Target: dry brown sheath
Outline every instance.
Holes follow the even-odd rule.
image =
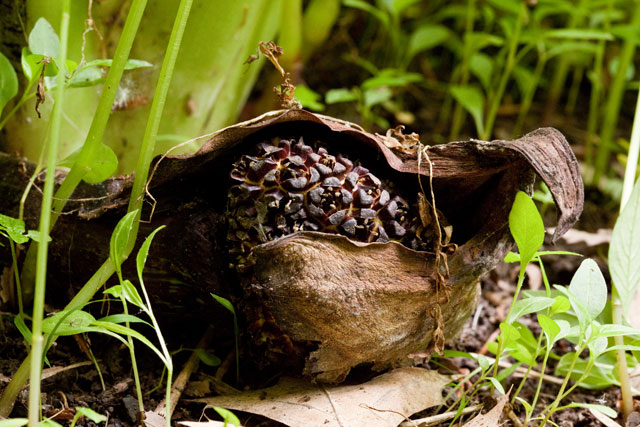
[[[538,129],[514,141],[464,141],[429,147],[421,158],[400,134],[372,135],[353,124],[301,110],[275,111],[215,133],[195,155],[165,157],[157,166],[148,190],[157,201],[151,222],[142,224],[139,240],[162,223],[168,227],[156,236],[146,265],[146,285],[158,312],[177,319],[199,316],[224,328],[230,325],[228,314],[211,299],[209,292],[234,299],[241,309],[251,313],[254,303],[272,316],[278,329],[300,350],[305,374],[327,382],[340,382],[353,366],[369,362],[381,367],[406,360],[410,353],[430,354],[435,347],[434,334],[440,320],[445,339],[456,335],[475,306],[477,279],[498,264],[513,245],[508,228],[508,214],[517,190],[531,191],[536,173],[548,186],[558,207],[558,221],[552,240],[556,240],[574,224],[583,208],[583,185],[575,157],[563,135],[553,128]],[[453,243],[458,245],[436,269],[436,254],[414,251],[397,242],[365,244],[340,235],[303,231],[254,247],[252,257],[255,263],[249,280],[240,280],[227,268],[225,211],[229,172],[235,159],[258,141],[278,136],[320,138],[336,151],[359,159],[380,177],[390,181],[417,200],[419,174],[430,202],[429,169],[431,165],[435,202],[453,227]],[[124,175],[97,185],[80,185],[67,207],[69,213],[61,218],[54,231],[50,255],[48,295],[63,294],[82,285],[108,255],[108,240],[114,225],[125,212],[133,177]],[[33,167],[0,153],[0,212],[16,216],[18,201]],[[40,193],[32,190],[25,210],[30,228],[36,227]],[[6,279],[10,260],[6,248],[0,248],[0,266]],[[133,280],[135,270],[130,261],[125,267],[125,275]],[[142,217],[149,218],[149,208]]]

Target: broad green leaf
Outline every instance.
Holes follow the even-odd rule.
[[[452,95],[456,100],[473,118],[476,128],[477,134],[482,134],[484,131],[483,112],[484,106],[484,96],[481,90],[474,86],[451,86],[450,91]]]
[[[77,413],[81,415],[86,417],[95,423],[99,423],[107,421],[107,417],[89,408],[79,407],[74,408],[76,409]]]
[[[28,419],[26,418],[14,418],[12,419],[8,419],[0,420],[0,427],[20,427],[28,424]]]
[[[113,296],[115,298],[120,298],[122,294],[123,290],[122,285],[115,285],[103,291],[104,294]]]
[[[219,407],[213,406],[213,408],[223,419],[223,423],[224,421],[225,425],[229,423],[235,425],[233,426],[239,427],[240,425],[240,421],[234,413],[226,409]]]
[[[538,314],[538,321],[545,335],[546,339],[546,346],[550,351],[556,341],[556,337],[560,334],[561,330],[560,326],[552,319],[547,316],[542,314]]]
[[[485,90],[488,90],[491,84],[491,80],[493,73],[494,63],[490,56],[480,52],[476,52],[471,56],[469,64],[470,69],[471,73],[476,76]]]
[[[359,97],[357,93],[353,90],[344,88],[340,88],[336,89],[332,89],[326,92],[325,97],[325,104],[331,104],[345,102],[357,101]]]
[[[444,43],[450,38],[450,31],[447,27],[440,25],[421,25],[410,35],[407,50],[407,64],[411,61],[416,54],[432,48]]]
[[[120,219],[113,232],[110,241],[110,256],[117,270],[124,260],[126,248],[135,218],[138,212],[137,210],[128,213]]]
[[[99,67],[84,67],[76,73],[75,72],[69,82],[69,87],[86,87],[95,85],[100,83],[104,81],[105,77],[102,71]]]
[[[545,234],[544,225],[541,217],[532,199],[526,193],[519,191],[516,195],[512,208],[509,215],[509,227],[512,235],[518,246],[521,258],[520,262],[523,269],[529,263],[543,243]]]
[[[562,407],[563,408],[573,408],[578,407],[592,409],[602,413],[607,416],[614,419],[618,416],[617,412],[613,409],[607,406],[595,404],[573,402],[569,404]]]
[[[531,406],[527,401],[519,397],[516,397],[516,400],[522,404],[525,409],[526,413],[529,414],[531,413],[533,408]]]
[[[522,2],[517,0],[488,0],[488,3],[492,5],[495,8],[515,14],[519,14]]]
[[[640,280],[640,239],[640,181],[636,181],[630,197],[617,220],[612,233],[609,251],[609,267],[614,287],[620,299],[626,317],[628,317],[630,305]]]
[[[36,22],[28,38],[28,42],[29,48],[32,53],[56,58],[59,56],[60,46],[60,42],[58,37],[53,28],[45,18],[41,17]]]
[[[58,336],[65,336],[74,335],[86,332],[91,331],[91,326],[95,319],[93,315],[81,310],[65,311],[67,310],[56,313],[56,314],[43,320],[42,331],[48,334],[54,334]]]
[[[520,338],[520,334],[516,327],[508,323],[504,322],[499,325],[501,332],[500,336],[505,347],[510,347],[514,343]]]
[[[297,85],[295,91],[295,98],[301,103],[302,107],[314,111],[323,111],[326,107],[321,103],[322,96],[305,85]]]
[[[554,314],[561,313],[565,312],[571,308],[571,304],[567,297],[561,296],[557,296],[554,303],[551,307],[551,314]]]
[[[136,259],[136,265],[139,281],[143,283],[142,277],[143,271],[151,244],[156,234],[161,230],[166,227],[163,225],[154,230],[145,240],[141,246],[137,254]]]
[[[488,33],[477,32],[473,32],[468,34],[465,34],[464,39],[465,44],[469,43],[469,48],[470,52],[475,52],[483,49],[486,47],[491,46],[498,47],[504,45],[504,39],[498,36]]]
[[[227,299],[223,297],[213,294],[210,295],[219,303],[228,310],[235,316],[235,310],[232,303]]]
[[[545,31],[542,35],[546,38],[560,39],[593,40],[602,40],[611,41],[615,39],[611,33],[605,31],[593,29],[565,28],[563,29],[553,29]]]
[[[516,262],[520,262],[520,258],[519,254],[512,252],[508,252],[504,259],[504,262],[511,263]]]
[[[18,82],[16,72],[8,59],[0,52],[0,115],[5,106],[11,99],[17,95],[18,91]]]
[[[589,322],[597,317],[603,310],[607,301],[607,287],[603,276],[597,264],[591,259],[585,259],[580,266],[572,278],[569,289],[578,300],[583,304],[590,316]]]
[[[491,364],[485,355],[479,354],[476,357],[479,365],[482,370],[483,371],[487,371],[491,366]],[[495,344],[495,343],[496,342],[492,343]]]
[[[44,64],[40,62],[43,57],[42,55],[37,55],[31,54],[27,48],[23,48],[21,56],[21,65],[25,76],[29,82],[31,82],[40,77]]]
[[[364,90],[363,95],[363,102],[365,107],[369,108],[387,101],[391,99],[392,95],[392,91],[387,87],[378,87],[380,88]]]
[[[576,295],[569,289],[558,285],[554,285],[554,287],[565,295],[569,300],[574,311],[579,321],[580,331],[584,332],[589,324],[593,319],[590,314],[586,307]]]
[[[125,300],[142,309],[146,311],[147,309],[138,292],[132,282],[128,280],[124,280],[122,283],[122,287],[124,294]]]
[[[115,171],[118,165],[118,158],[111,148],[104,144],[100,144],[97,149],[92,158],[84,168],[87,171],[83,178],[84,181],[90,184],[94,184],[99,183],[109,178]],[[59,161],[59,166],[68,167],[72,167],[78,158],[81,150],[80,148],[72,153],[60,162]]]
[[[0,232],[5,232],[12,241],[18,244],[26,243],[28,241],[28,237],[24,235],[25,229],[25,224],[23,220],[17,218],[13,218],[2,214],[0,214]]]
[[[506,320],[508,323],[512,323],[519,318],[530,313],[536,313],[549,307],[555,303],[555,299],[548,297],[529,297],[516,301],[513,306],[510,317]]]
[[[599,363],[594,365],[586,378],[579,385],[584,388],[591,389],[600,389],[609,387],[612,385],[620,385],[613,373],[614,369],[613,365],[609,366]],[[571,352],[563,355],[555,368],[554,375],[564,377],[569,371],[570,366],[575,353]],[[579,358],[572,371],[570,378],[577,381],[584,373],[589,361]]]
[[[517,342],[514,349],[509,352],[512,357],[518,361],[531,366],[536,366],[536,359],[534,354],[532,354],[530,350],[526,346],[519,342]]]
[[[195,351],[201,362],[208,366],[217,366],[221,364],[221,360],[214,354],[203,349],[199,348],[195,350]]]

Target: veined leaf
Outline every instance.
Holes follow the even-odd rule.
[[[534,256],[543,243],[545,231],[543,222],[533,200],[524,192],[519,191],[516,195],[512,208],[509,215],[509,227],[512,235],[518,246],[520,257],[521,268],[525,268],[526,266]]]
[[[8,59],[0,52],[0,115],[5,106],[11,99],[17,95],[18,91],[18,82],[16,72]]]
[[[586,309],[590,317],[589,322],[596,318],[603,310],[607,301],[607,289],[605,280],[597,264],[591,259],[585,259],[582,263],[572,278],[569,289],[577,300],[581,302]]]

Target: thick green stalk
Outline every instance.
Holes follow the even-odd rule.
[[[626,76],[627,70],[633,59],[636,47],[636,43],[634,38],[629,38],[624,41],[619,57],[617,72],[611,85],[605,109],[605,116],[603,122],[601,133],[600,142],[596,155],[594,172],[591,183],[596,185],[609,166],[610,155],[612,150],[614,137],[626,84]],[[636,2],[631,22],[632,27],[637,28],[640,24],[640,2]]]
[[[514,32],[511,38],[506,62],[502,74],[497,91],[493,97],[490,109],[486,121],[484,132],[480,137],[482,139],[487,140],[491,137],[499,106],[500,106],[511,72],[516,63],[515,59],[526,7],[524,3],[521,3],[515,26]]]
[[[70,13],[70,0],[64,0],[60,28],[60,53],[55,102],[51,120],[50,135],[47,163],[47,170],[42,199],[39,230],[41,239],[37,246],[37,256],[35,289],[32,320],[32,341],[30,367],[30,379],[28,417],[30,427],[37,427],[40,420],[40,383],[42,364],[42,355],[43,346],[42,325],[44,313],[44,301],[45,297],[49,234],[51,219],[51,211],[56,170],[57,156],[60,139],[60,126],[62,117],[66,72],[67,44],[68,40]]]

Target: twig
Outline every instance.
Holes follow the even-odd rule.
[[[411,420],[411,423],[407,421],[402,422],[398,427],[412,427],[416,425],[423,427],[427,427],[432,425],[436,425],[444,421],[446,421],[455,417],[458,411],[451,411],[424,418],[413,420]],[[463,415],[471,413],[478,412],[483,408],[483,404],[477,404],[479,405],[470,406],[463,409],[460,414]]]

